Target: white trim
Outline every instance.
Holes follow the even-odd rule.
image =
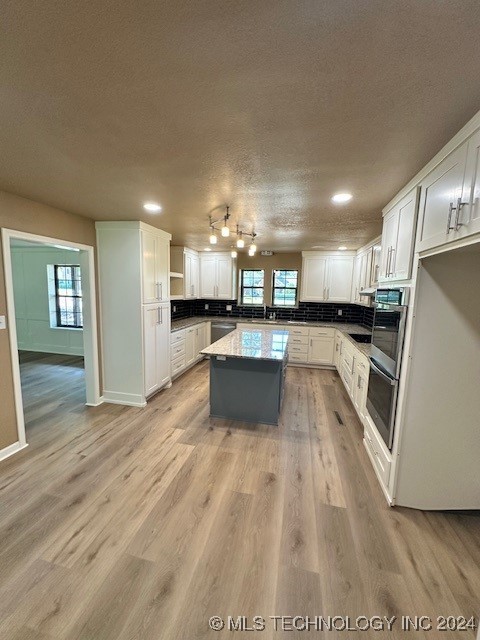
[[[101,405],[105,402],[103,396],[100,396],[99,401],[96,403],[95,404],[87,402],[85,404],[90,407],[96,407]]]
[[[480,110],[464,126],[415,176],[398,192],[382,210],[384,215],[415,187],[417,187],[424,178],[432,171],[451,153],[458,147],[478,129],[480,128]]]
[[[110,391],[104,390],[103,397],[103,401],[106,403],[117,404],[140,407],[144,408],[147,404],[144,396],[140,394],[131,394],[127,393]]]
[[[28,447],[28,443],[22,444],[18,441],[0,450],[0,461],[4,460],[25,448]]]
[[[5,279],[8,324],[14,391],[18,438],[20,449],[27,445],[26,438],[18,352],[18,345],[14,299],[11,251],[11,239],[18,239],[41,244],[61,245],[67,248],[79,249],[80,262],[84,267],[86,275],[85,282],[86,295],[84,297],[84,348],[86,391],[87,404],[95,406],[100,403],[99,372],[96,297],[94,246],[24,232],[6,228],[2,228],[2,244]]]

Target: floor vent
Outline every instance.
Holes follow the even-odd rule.
[[[334,411],[336,417],[339,424],[343,426],[344,424],[344,423],[340,414],[336,411]]]

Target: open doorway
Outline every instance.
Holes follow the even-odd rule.
[[[24,448],[36,430],[48,423],[50,415],[57,421],[71,412],[75,413],[84,405],[98,405],[100,401],[93,247],[4,229],[2,235],[8,314],[18,429],[17,449]]]

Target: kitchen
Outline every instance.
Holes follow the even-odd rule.
[[[272,639],[285,632],[316,633],[318,637],[364,637],[475,638],[479,632],[480,556],[480,300],[480,98],[478,91],[480,8],[476,2],[300,2],[116,3],[114,12],[104,3],[30,3],[20,0],[4,7],[0,188],[1,268],[0,279],[0,636],[6,640],[146,640],[212,637],[256,629]]]

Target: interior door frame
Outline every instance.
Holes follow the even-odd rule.
[[[7,306],[7,314],[13,378],[18,441],[7,447],[8,451],[4,457],[0,454],[0,458],[5,457],[27,446],[19,361],[14,296],[11,248],[11,240],[22,240],[44,245],[54,245],[79,251],[79,262],[85,278],[82,277],[82,286],[84,290],[83,304],[84,324],[83,330],[86,396],[86,406],[97,406],[103,402],[100,393],[99,361],[95,272],[94,247],[78,243],[5,228],[2,228],[2,244]]]

